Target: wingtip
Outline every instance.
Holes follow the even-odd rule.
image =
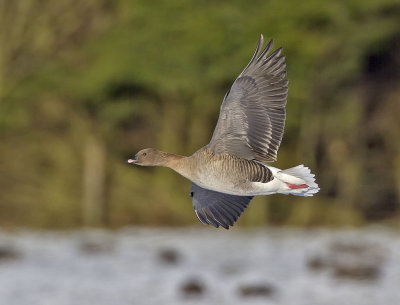
[[[260,51],[264,43],[264,38],[263,34],[260,34],[259,40],[257,44],[257,45],[256,49],[258,54],[259,51],[259,49]]]
[[[270,49],[273,48],[274,44],[274,40],[275,39],[271,38],[266,48]]]

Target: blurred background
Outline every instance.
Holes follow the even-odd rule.
[[[160,288],[164,305],[188,302],[177,287],[161,288],[175,272],[159,266],[171,263],[181,271],[203,265],[204,278],[189,282],[189,293],[206,296],[211,304],[234,304],[236,299],[224,298],[233,292],[244,297],[254,294],[265,305],[265,298],[274,304],[335,304],[352,299],[349,304],[392,304],[400,302],[400,297],[393,285],[400,285],[400,271],[391,275],[383,270],[400,270],[398,230],[400,226],[400,19],[400,3],[396,0],[297,1],[293,0],[247,1],[202,1],[86,0],[80,1],[0,0],[0,225],[3,232],[0,239],[0,255],[9,263],[0,265],[0,280],[4,279],[0,294],[10,304],[90,304],[118,296],[121,304],[153,304],[137,297],[137,291],[153,291],[151,287]],[[202,226],[196,219],[189,194],[190,182],[166,168],[145,168],[128,166],[124,161],[142,148],[151,147],[187,156],[209,142],[216,123],[223,96],[251,57],[260,33],[267,39],[274,38],[276,48],[282,46],[287,59],[289,91],[285,132],[275,167],[286,168],[303,163],[311,168],[321,188],[317,196],[310,198],[274,195],[255,198],[232,230],[225,232]],[[342,275],[340,261],[348,265],[359,260],[360,253],[367,253],[367,270],[356,272],[356,279],[373,277],[372,284],[343,284],[338,278],[306,273],[322,269],[329,273]],[[241,265],[250,258],[254,262],[248,273],[263,282],[272,277],[276,283],[269,286],[240,286]],[[141,275],[131,290],[122,258],[140,265],[141,258],[151,259],[152,252],[156,261],[154,269],[142,269],[132,264],[132,273]],[[236,254],[225,273],[216,271],[225,259],[225,249]],[[292,289],[280,291],[280,277],[294,281]],[[217,292],[207,287],[207,278],[215,285],[226,285]],[[113,280],[113,286],[95,282],[99,276]],[[316,288],[311,285],[320,276],[325,286]],[[62,296],[66,291],[75,292],[81,291],[71,299]],[[80,270],[84,264],[90,269],[83,275],[70,270]],[[32,291],[21,294],[32,282],[38,283]],[[91,289],[104,291],[108,295],[87,294]],[[118,290],[120,282],[125,284],[126,296]],[[239,282],[225,281],[224,275],[236,278]],[[342,294],[332,288],[342,284]],[[276,264],[286,267],[281,270],[272,270]],[[51,269],[65,263],[65,270]],[[244,251],[239,242],[249,244]],[[336,253],[346,254],[338,260]],[[213,247],[219,248],[213,258]],[[35,277],[40,273],[42,282]]]

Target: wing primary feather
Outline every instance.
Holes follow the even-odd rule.
[[[215,207],[211,207],[209,208],[212,213],[213,214],[215,219],[217,220],[220,225],[226,229],[229,229],[229,225],[227,221],[226,217],[224,217]]]
[[[286,68],[286,65],[284,61],[282,62],[277,62],[275,66],[270,72],[271,73],[278,74],[278,76],[280,72],[284,70],[281,70]]]
[[[271,60],[277,56],[279,56],[282,50],[282,47],[279,48],[272,53],[264,60],[263,65],[264,65],[268,64]]]
[[[255,59],[256,59],[259,52],[261,45],[262,47],[263,41],[263,35],[261,34],[257,45],[254,53],[250,61],[244,69],[242,73],[239,76],[239,77],[244,74],[245,71],[250,67],[254,60]]]
[[[206,214],[207,219],[211,225],[212,224],[214,227],[218,228],[219,226],[219,222],[217,221],[212,213],[209,208],[204,208],[205,216]]]
[[[238,217],[242,212],[240,209],[234,208],[228,204],[224,202],[221,202],[221,204],[225,209],[235,220],[236,221]]]
[[[200,222],[206,225],[208,225],[209,224],[207,220],[201,215],[201,212],[196,209],[195,208],[195,213]]]
[[[227,220],[227,223],[232,226],[233,226],[234,222],[236,221],[235,217],[234,217],[227,211],[222,207],[218,205],[216,205],[215,208],[223,215],[224,215]]]
[[[257,60],[257,63],[263,59],[264,57],[269,51],[272,48],[273,44],[273,40],[272,38],[266,46],[264,50],[260,55]]]
[[[230,208],[234,210],[238,213],[239,213],[239,214],[243,212],[243,210],[244,210],[242,205],[233,201],[227,201],[229,202],[224,201],[225,205],[226,205]]]
[[[239,213],[239,215],[245,210],[248,204],[248,203],[243,204],[241,201],[242,196],[237,196],[241,199],[236,199],[232,200],[230,199],[223,201],[223,202],[225,205],[231,212],[236,214]],[[237,215],[236,215],[234,216],[239,216]]]

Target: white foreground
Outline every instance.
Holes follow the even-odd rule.
[[[136,304],[140,305],[227,304],[338,305],[387,305],[400,304],[400,232],[374,229],[347,231],[272,229],[268,228],[253,230],[238,228],[226,231],[203,227],[176,229],[150,229],[134,228],[110,232],[96,231],[52,232],[0,232],[0,245],[10,246],[20,253],[20,258],[0,260],[0,304],[13,305],[83,305]],[[375,250],[380,263],[380,276],[371,280],[358,280],[336,277],[328,269],[312,270],[306,264],[313,256],[323,253],[335,242],[343,242],[347,244],[365,244]],[[241,285],[264,284],[274,287],[274,293],[270,296],[246,297],[239,293]],[[204,285],[204,292],[196,297],[186,297],[180,289],[186,281],[195,278]],[[168,264],[159,259],[159,252],[164,249],[178,253],[178,261]]]

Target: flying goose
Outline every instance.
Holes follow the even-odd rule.
[[[310,169],[302,165],[283,170],[268,165],[265,163],[276,161],[278,149],[282,139],[286,115],[285,107],[287,102],[288,84],[286,69],[285,56],[281,55],[282,47],[270,53],[273,43],[272,39],[262,52],[263,36],[261,35],[252,58],[225,95],[220,110],[219,118],[210,143],[201,148],[192,155],[187,157],[160,151],[152,148],[143,149],[126,162],[142,166],[167,166],[193,182],[190,191],[196,216],[203,223],[227,229],[234,224],[254,196],[279,193],[300,196],[312,196],[320,190]]]

